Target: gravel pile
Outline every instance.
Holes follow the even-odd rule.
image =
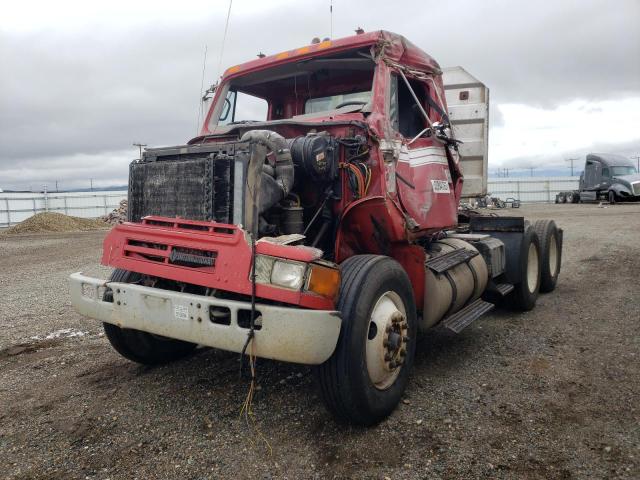
[[[30,217],[22,222],[7,229],[0,235],[5,235],[46,232],[66,232],[96,230],[105,228],[105,223],[99,219],[90,219],[75,217],[53,212],[43,212]]]
[[[127,220],[127,209],[128,203],[127,199],[122,199],[118,207],[108,214],[100,218],[103,221],[112,225],[121,224]]]

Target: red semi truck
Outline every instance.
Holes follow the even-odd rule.
[[[459,332],[501,301],[522,311],[533,308],[539,293],[554,290],[561,266],[562,232],[553,221],[526,222],[524,218],[484,216],[458,209],[464,182],[460,152],[464,138],[457,138],[451,122],[445,94],[467,101],[470,93],[461,86],[444,88],[439,63],[401,36],[381,30],[336,40],[327,40],[228,68],[215,90],[200,135],[181,146],[148,149],[130,165],[128,222],[114,227],[104,240],[102,263],[115,269],[108,281],[75,274],[70,279],[72,302],[80,313],[103,322],[107,338],[118,352],[130,360],[146,364],[166,362],[185,356],[199,345],[289,362],[314,365],[324,403],[335,416],[350,423],[370,425],[390,415],[405,390],[415,355],[418,335],[436,326]]]

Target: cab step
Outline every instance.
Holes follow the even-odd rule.
[[[493,291],[499,294],[504,297],[514,290],[514,285],[509,283],[502,283],[498,284],[495,284],[491,289],[491,291]]]
[[[492,310],[496,306],[493,304],[480,299],[476,300],[459,311],[445,318],[442,322],[442,326],[456,333],[460,332],[474,321],[476,320],[486,313]]]
[[[435,273],[440,274],[456,266],[466,262],[480,253],[474,250],[469,250],[464,248],[460,248],[452,251],[440,256],[430,259],[426,261],[426,266]]]

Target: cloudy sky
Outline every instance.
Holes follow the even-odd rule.
[[[206,84],[216,79],[228,0],[136,1],[111,0],[107,2],[22,0],[3,4],[0,11],[0,188],[52,188],[57,179],[61,188],[88,186],[91,177],[95,187],[126,183],[128,161],[136,156],[133,141],[154,145],[181,144],[196,134],[204,49],[207,45]],[[568,173],[564,159],[591,151],[606,151],[631,156],[640,154],[640,0],[556,0],[552,2],[485,0],[351,1],[333,0],[333,38],[350,35],[358,25],[368,31],[382,28],[403,34],[446,66],[462,65],[491,88],[490,172],[502,167],[552,169]],[[330,36],[329,1],[234,0],[223,62],[224,67],[252,59],[260,51],[270,54],[308,44],[313,36]]]

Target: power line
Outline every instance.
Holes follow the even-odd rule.
[[[566,162],[570,162],[571,175],[573,178],[574,174],[574,161],[579,160],[579,158],[575,157],[577,158],[571,158],[565,159]]]

